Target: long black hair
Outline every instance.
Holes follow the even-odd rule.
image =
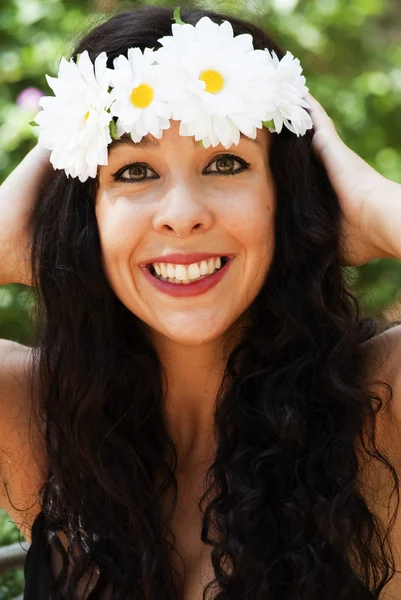
[[[202,513],[201,541],[210,546],[214,577],[203,593],[219,600],[373,600],[385,585],[395,564],[384,527],[370,510],[358,484],[364,455],[384,463],[399,486],[397,476],[390,462],[376,447],[374,423],[383,399],[367,389],[365,380],[366,342],[375,335],[375,322],[359,315],[357,303],[349,291],[339,257],[339,203],[325,171],[312,152],[310,135],[298,137],[284,127],[280,134],[273,134],[269,157],[276,188],[275,239],[274,256],[261,291],[250,307],[252,321],[228,358],[214,413],[217,452],[206,477],[207,491],[198,503]],[[116,298],[104,273],[94,203],[97,180],[81,183],[57,170],[40,200],[35,215],[32,267],[37,291],[36,339],[31,370],[35,408],[42,423],[49,463],[49,478],[39,491],[49,539],[65,564],[53,585],[53,598],[77,598],[78,581],[92,573],[92,582],[81,597],[96,599],[106,589],[113,600],[178,600],[180,591],[169,559],[175,545],[169,541],[169,525],[177,500],[177,451],[162,413],[164,372],[157,353],[142,333],[141,321]],[[158,37],[171,34],[172,10],[159,7],[148,7],[119,13],[84,36],[72,56],[87,50],[92,60],[106,50],[110,68],[114,58],[132,46],[158,48]],[[281,58],[285,53],[264,30],[244,20],[198,8],[186,8],[180,13],[184,22],[194,24],[205,14],[217,23],[230,21],[236,34],[251,33],[255,49],[269,48]],[[171,491],[174,499],[167,517],[161,506]],[[68,557],[58,537],[61,531],[68,542]]]

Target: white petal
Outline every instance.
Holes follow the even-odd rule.
[[[82,85],[82,77],[76,65],[72,59],[68,62],[63,56],[59,64],[58,75],[59,79],[64,81],[64,82],[74,86],[78,86]]]
[[[218,114],[224,115],[235,113],[243,112],[246,108],[242,99],[233,95],[228,92],[224,93],[220,94],[216,94],[216,98],[215,107]]]
[[[87,84],[91,85],[95,84],[94,71],[93,64],[89,56],[88,51],[84,51],[79,57],[77,63],[78,68],[84,80]]]
[[[57,96],[58,94],[62,95],[69,92],[68,91],[70,86],[60,79],[51,77],[52,76],[45,75],[47,82],[49,86]]]
[[[125,134],[123,133],[127,133],[129,132],[124,126],[120,119],[118,119],[116,123],[116,130],[118,137],[120,137]]]
[[[159,43],[174,56],[181,56],[181,50],[175,39],[171,36],[165,36],[158,39]],[[157,51],[157,60],[160,61],[169,59],[168,55],[162,52],[159,48]]]
[[[206,137],[202,139],[202,143],[205,148],[209,148],[211,145],[211,141],[209,137],[210,136],[206,136]]]
[[[188,103],[182,107],[181,120],[185,122],[189,122],[196,119],[199,114],[199,103],[195,102],[191,102],[193,103]]]
[[[140,48],[136,47],[134,48],[130,48],[128,52],[128,57],[130,65],[132,69],[133,73],[140,72],[141,72],[144,66],[144,62],[142,52]]]
[[[157,116],[154,114],[152,110],[149,110],[145,109],[142,113],[142,121],[148,132],[152,133],[153,135],[153,132],[158,130],[159,128],[159,124]]]
[[[110,78],[111,69],[107,69],[107,55],[104,51],[96,57],[94,66],[96,79],[101,89],[107,89],[109,84]]]
[[[219,30],[219,25],[215,23],[208,17],[204,16],[199,20],[195,26],[197,36],[200,42],[207,42],[212,39],[216,36],[218,36]]]
[[[219,30],[219,37],[223,44],[231,44],[233,40],[234,34],[232,26],[230,22],[229,21],[225,21],[220,25]]]
[[[142,140],[143,135],[137,132],[135,127],[130,133],[132,140],[136,143],[137,143]]]
[[[186,23],[184,25],[180,25],[175,23],[172,26],[172,32],[173,36],[179,45],[185,47],[192,41],[196,39],[195,27],[191,25]]]
[[[213,125],[216,133],[221,143],[225,146],[230,145],[232,139],[235,134],[235,125],[229,121],[226,117],[222,117],[214,114],[213,119]]]
[[[167,104],[167,103],[154,100],[152,103],[152,109],[154,113],[161,117],[164,117],[165,119],[169,119],[171,115],[171,109]]]
[[[233,44],[236,50],[241,52],[242,53],[250,52],[250,51],[254,50],[253,44],[253,40],[252,35],[248,34],[242,34],[235,36],[233,40]]]
[[[188,130],[188,125],[185,123],[181,121],[180,123],[179,130],[179,134],[182,136],[189,136],[190,134]]]
[[[212,116],[205,111],[200,111],[197,118],[196,118],[191,125],[194,132],[195,138],[196,140],[203,139],[212,129]]]
[[[49,96],[51,97],[41,97],[38,102],[39,105],[43,107],[46,111],[41,111],[37,116],[41,115],[41,118],[48,114],[47,111],[56,110],[57,106],[57,99],[54,97]]]
[[[243,134],[251,138],[255,137],[255,127],[257,126],[261,127],[261,123],[249,118],[242,114],[230,114],[230,118],[233,122]]]
[[[128,60],[126,56],[122,55],[119,55],[113,60],[114,72],[116,76],[118,76],[120,70],[123,75],[128,76],[131,72],[130,65]]]
[[[141,109],[139,109],[131,104],[123,106],[119,112],[119,116],[121,120],[125,123],[132,123],[139,119],[141,115]]]
[[[273,118],[275,128],[277,133],[280,133],[282,129],[283,125],[283,119],[279,112],[277,111]]]
[[[171,127],[171,123],[170,119],[166,119],[162,117],[159,117],[159,122],[161,129],[165,130],[170,128]]]
[[[214,147],[218,145],[219,145],[220,141],[218,136],[213,128],[211,128],[208,135],[211,145]]]
[[[134,127],[137,132],[141,135],[143,136],[147,135],[148,131],[148,129],[142,119],[140,119],[136,121]]]

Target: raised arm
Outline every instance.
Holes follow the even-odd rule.
[[[0,285],[11,283],[23,283],[27,285],[32,285],[30,263],[31,235],[31,219],[33,211],[47,177],[54,171],[49,161],[50,152],[36,145],[0,186]]]

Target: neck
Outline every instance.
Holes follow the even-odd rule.
[[[244,315],[221,337],[199,346],[183,345],[171,339],[152,333],[151,340],[160,358],[166,377],[167,385],[164,391],[164,404],[165,418],[176,446],[180,464],[191,464],[192,460],[202,456],[209,456],[215,451],[215,441],[213,431],[215,403],[217,394],[221,385],[228,357],[241,338],[246,320]]]

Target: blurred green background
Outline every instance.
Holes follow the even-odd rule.
[[[320,101],[334,121],[341,137],[357,153],[387,178],[401,183],[401,2],[397,0],[265,0],[240,2],[231,0],[211,1],[197,5],[245,17],[266,28],[282,47],[291,51],[300,61],[311,93]],[[69,57],[77,40],[86,31],[106,19],[117,9],[144,5],[185,6],[186,2],[162,2],[144,1],[119,3],[113,0],[95,0],[91,2],[68,0],[1,0],[0,17],[0,184],[36,142],[36,130],[28,124],[39,110],[38,103],[39,96],[52,94],[46,83],[45,74],[56,75],[60,56]],[[398,319],[401,312],[401,262],[390,259],[377,259],[359,268],[347,269],[353,290],[359,298],[363,312],[384,319]],[[0,287],[0,338],[12,339],[29,344],[31,328],[29,287],[13,284]],[[20,570],[0,577],[0,600],[12,598],[23,590],[23,576]],[[0,546],[22,539],[6,514],[0,512]]]

